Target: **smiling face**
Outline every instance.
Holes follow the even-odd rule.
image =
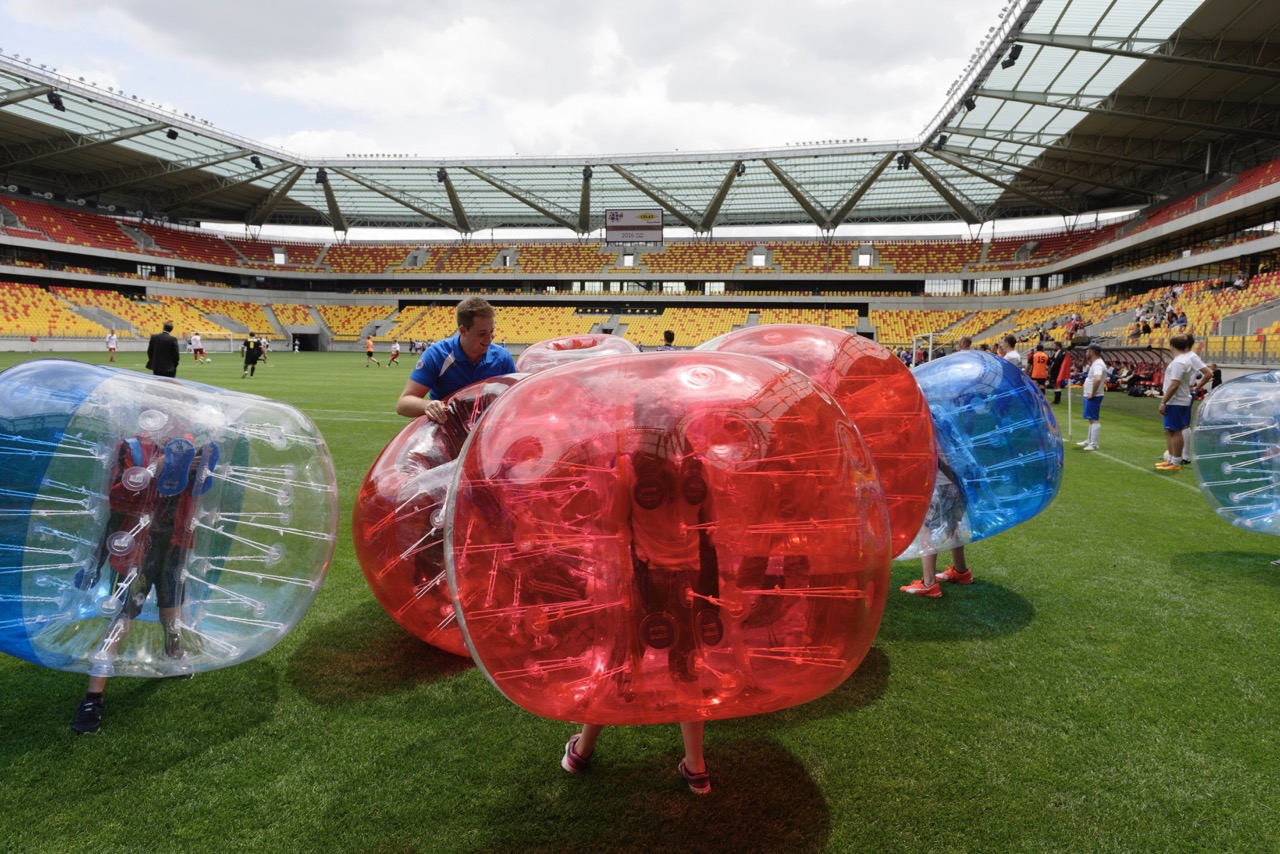
[[[459,325],[459,343],[464,353],[471,362],[476,363],[483,358],[492,342],[495,328],[495,318],[491,316],[478,316],[473,319],[470,329]]]

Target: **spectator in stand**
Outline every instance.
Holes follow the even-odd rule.
[[[1103,360],[1100,345],[1090,344],[1086,349],[1086,359],[1090,364],[1083,383],[1084,410],[1083,417],[1089,424],[1086,440],[1076,444],[1086,451],[1094,451],[1098,449],[1098,441],[1100,434],[1100,409],[1105,392],[1106,366]]]
[[[118,338],[113,328],[108,334],[105,341],[109,356],[109,362],[114,364],[116,351],[118,344]]]

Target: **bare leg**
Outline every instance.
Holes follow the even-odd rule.
[[[603,729],[602,725],[585,724],[575,747],[574,751],[581,758],[585,760],[592,756],[596,742]]]
[[[930,554],[922,555],[921,559],[922,565],[922,580],[925,586],[933,586],[936,582],[936,570],[937,556],[934,552]],[[956,568],[960,568],[959,563]]]
[[[951,550],[953,564],[957,571],[962,573],[968,571],[968,569],[963,546],[959,546]],[[936,555],[931,556],[936,562]]]
[[[680,724],[685,753],[685,767],[690,773],[699,774],[707,772],[703,749],[704,722],[687,722]]]

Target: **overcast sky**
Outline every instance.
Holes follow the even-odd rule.
[[[569,0],[232,0],[199,3],[166,0],[0,0],[0,50],[197,116],[229,131],[301,154],[321,157],[351,153],[415,154],[426,157],[585,154],[768,147],[799,141],[865,137],[875,140],[914,138],[942,105],[948,88],[997,17],[1006,0],[698,0],[618,3]]]

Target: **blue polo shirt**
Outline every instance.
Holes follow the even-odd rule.
[[[410,375],[411,380],[428,388],[430,399],[443,399],[455,391],[482,380],[516,372],[515,364],[509,352],[497,344],[491,344],[478,364],[474,364],[466,357],[459,343],[459,335],[455,335],[449,338],[438,341],[428,347],[419,359]]]

